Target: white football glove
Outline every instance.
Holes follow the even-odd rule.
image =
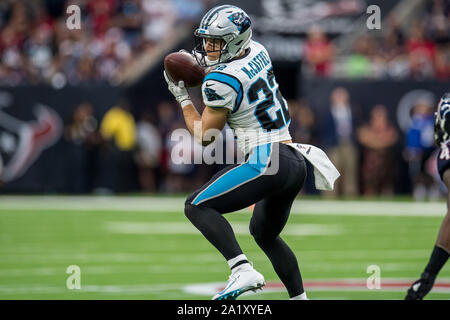
[[[164,77],[168,85],[168,87],[169,91],[173,94],[178,103],[180,103],[182,107],[192,103],[188,92],[184,85],[184,81],[179,81],[177,85],[173,80],[172,81],[164,69]]]

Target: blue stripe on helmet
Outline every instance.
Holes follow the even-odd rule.
[[[232,5],[223,5],[218,7],[213,8],[207,12],[204,18],[202,19],[201,26],[202,29],[207,29],[208,26],[211,20],[214,16],[214,14],[215,14],[221,10],[227,8],[236,7]]]

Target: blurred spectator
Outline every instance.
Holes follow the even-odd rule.
[[[45,77],[46,70],[49,68],[52,62],[51,36],[52,34],[48,28],[38,28],[32,32],[31,37],[25,41],[24,46],[24,51],[28,58],[30,63],[31,72],[35,74],[40,77]]]
[[[154,118],[151,112],[144,112],[137,124],[137,141],[138,149],[136,153],[136,160],[138,165],[140,186],[142,191],[151,192],[157,191],[156,170],[160,165],[162,146],[162,137],[155,124]]]
[[[377,48],[376,53],[373,59],[374,64],[373,69],[375,77],[380,77],[403,78],[408,76],[408,63],[406,55],[403,50],[404,42],[404,35],[397,25],[397,22],[393,18],[387,20],[391,21],[391,25],[389,25]]]
[[[90,18],[90,23],[93,30],[94,36],[101,37],[106,31],[110,26],[113,15],[116,9],[116,0],[88,0],[86,8],[87,13]]]
[[[397,16],[395,12],[391,12],[387,18],[385,23],[384,25],[386,28],[386,32],[383,37],[391,38],[391,43],[396,47],[396,51],[398,48],[403,46],[405,41],[405,35],[400,25],[400,21]],[[396,39],[393,42],[392,39]]]
[[[435,63],[435,78],[441,80],[449,80],[450,78],[450,63],[448,63],[450,60],[450,51],[447,51],[447,52],[443,49],[439,48],[436,50]]]
[[[297,143],[312,144],[316,144],[317,130],[315,116],[310,106],[306,102],[302,101],[294,100],[289,100],[288,104],[291,117],[292,120],[290,126],[291,133],[293,140]]]
[[[437,45],[448,44],[450,40],[450,24],[449,20],[450,8],[450,0],[432,0],[427,2],[427,10],[425,18],[426,32],[430,37]]]
[[[67,178],[65,180],[67,184],[65,187],[68,192],[79,193],[86,193],[91,192],[94,185],[96,169],[96,158],[97,150],[100,145],[102,140],[97,129],[98,123],[94,115],[94,110],[91,104],[87,103],[81,103],[73,112],[64,129],[64,138],[67,143],[67,150],[65,154],[67,158],[65,162]]]
[[[148,42],[148,46],[152,47],[153,46],[164,38],[171,38],[175,30],[176,12],[172,1],[162,0],[143,0],[142,7],[144,16],[143,23],[143,36]]]
[[[100,127],[100,131],[107,144],[103,154],[103,162],[105,167],[105,171],[109,175],[103,174],[104,187],[110,191],[119,192],[131,191],[137,189],[137,177],[133,154],[137,143],[136,132],[136,126],[134,118],[130,111],[130,106],[126,100],[122,100],[115,106],[110,109],[103,117]]]
[[[121,28],[124,32],[124,38],[127,42],[130,47],[137,47],[141,31],[141,27],[143,22],[142,5],[142,1],[138,0],[124,0],[119,2],[118,7],[118,14],[114,21],[115,26]]]
[[[121,101],[120,103],[113,107],[105,114],[101,123],[100,131],[104,139],[112,141],[115,146],[120,150],[125,151],[130,151],[134,149],[136,142],[136,127],[133,115],[130,112],[130,107],[127,101]]]
[[[330,73],[332,65],[332,61],[334,56],[334,48],[332,43],[327,38],[327,36],[319,25],[313,25],[308,32],[305,47],[305,59],[308,65],[310,71],[313,75],[318,76],[328,76]]]
[[[383,105],[377,105],[372,109],[369,122],[358,129],[357,135],[359,143],[363,146],[361,175],[362,189],[362,194],[367,195],[389,195],[393,194],[395,166],[395,158],[391,148],[398,142],[398,132],[389,121],[386,107]]]
[[[373,54],[373,44],[371,39],[367,36],[364,36],[357,39],[352,53],[347,59],[345,67],[345,75],[348,77],[367,77],[371,75],[372,69],[371,57]]]
[[[157,108],[158,116],[158,127],[164,139],[169,133],[171,129],[172,125],[175,120],[177,116],[176,112],[177,108],[176,107],[172,102],[168,101],[163,101],[158,104]]]
[[[116,73],[120,71],[120,64],[126,65],[129,63],[131,56],[131,50],[128,44],[124,39],[123,31],[118,28],[110,28],[106,33],[102,44],[103,48],[103,58],[97,62],[98,66],[98,71],[100,78],[107,79],[111,79],[115,77]]]
[[[321,132],[323,135],[323,142],[329,157],[341,174],[341,176],[336,182],[334,190],[326,194],[333,196],[337,195],[350,196],[356,196],[358,193],[358,150],[355,141],[355,131],[357,127],[358,117],[355,113],[354,109],[351,105],[349,93],[345,88],[339,87],[331,91],[330,100],[330,106],[326,115],[324,115],[324,121]]]
[[[433,76],[433,70],[436,53],[435,44],[424,36],[424,26],[422,22],[417,21],[413,25],[410,31],[409,37],[405,45],[409,56],[410,77],[416,79],[429,78]]]
[[[166,138],[166,146],[168,154],[168,174],[166,177],[164,189],[168,192],[185,192],[193,189],[192,187],[196,184],[194,180],[200,178],[196,175],[199,166],[194,164],[194,154],[202,155],[203,150],[201,145],[196,142],[188,130],[186,129],[184,121],[179,120],[173,123],[170,131]]]
[[[413,195],[416,200],[422,200],[428,197],[431,193],[435,192],[434,188],[434,181],[430,175],[425,171],[425,164],[435,149],[434,144],[434,121],[433,114],[434,110],[432,102],[424,99],[419,99],[414,105],[411,112],[411,123],[406,136],[405,157],[408,163],[408,167],[410,179],[413,185]]]
[[[304,100],[288,100],[289,111],[291,116],[291,123],[289,127],[293,142],[297,143],[318,145],[318,132],[315,114],[309,105]],[[303,192],[307,194],[317,194],[318,192],[316,188],[313,174],[308,174],[304,185]],[[313,172],[314,168],[307,160],[306,164],[307,168],[307,172]]]

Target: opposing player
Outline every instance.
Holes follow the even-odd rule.
[[[435,138],[436,144],[440,146],[440,151],[438,157],[438,170],[441,177],[448,190],[447,207],[447,213],[441,225],[437,239],[428,263],[419,280],[413,283],[411,287],[407,290],[406,300],[421,300],[429,293],[433,286],[436,278],[439,272],[449,258],[450,248],[450,215],[449,211],[450,205],[450,119],[450,93],[446,93],[441,97],[435,116]]]
[[[188,197],[185,203],[185,215],[195,226],[226,259],[231,270],[231,275],[225,289],[215,295],[213,299],[235,299],[244,292],[261,288],[265,283],[264,277],[252,266],[238,244],[232,228],[223,215],[256,204],[250,223],[250,232],[260,247],[269,258],[277,274],[285,286],[291,299],[306,299],[301,276],[296,257],[280,235],[288,219],[292,203],[304,184],[306,173],[305,161],[302,155],[288,144],[292,143],[288,128],[290,120],[287,104],[280,91],[274,75],[272,64],[267,51],[261,44],[251,40],[252,32],[250,19],[242,9],[229,5],[215,7],[205,14],[195,34],[197,44],[193,52],[199,63],[209,71],[201,87],[205,108],[201,116],[194,106],[182,81],[175,83],[164,73],[169,89],[181,106],[187,127],[196,140],[204,145],[213,142],[206,135],[209,129],[222,130],[227,121],[233,130],[240,148],[246,156],[244,163],[231,165],[213,176],[211,180]],[[201,130],[194,130],[194,122],[201,123]]]

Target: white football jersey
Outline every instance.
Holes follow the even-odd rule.
[[[252,40],[244,55],[229,62],[216,65],[206,76],[201,87],[204,103],[207,107],[216,108],[225,108],[229,109],[227,122],[233,130],[239,146],[244,154],[249,153],[255,146],[280,141],[292,139],[288,129],[290,122],[287,102],[282,95],[276,82],[271,61],[267,51],[261,44]]]

